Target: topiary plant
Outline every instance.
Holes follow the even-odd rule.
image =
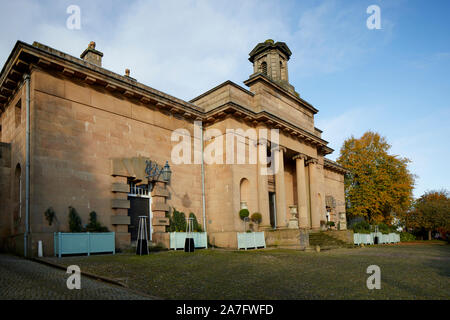
[[[259,224],[262,222],[262,215],[260,213],[256,212],[252,214],[250,218],[254,223]]]
[[[243,220],[248,217],[249,217],[249,210],[244,208],[245,209],[241,209],[239,212],[239,215],[242,220]]]

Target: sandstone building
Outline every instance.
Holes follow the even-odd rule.
[[[324,156],[334,152],[321,137],[322,131],[314,126],[314,118],[318,110],[302,99],[289,82],[288,65],[291,52],[285,43],[270,40],[259,44],[251,51],[249,60],[253,65],[253,74],[244,83],[248,89],[228,81],[187,102],[147,86],[132,78],[128,70],[123,76],[102,68],[102,54],[93,43],[77,58],[36,42],[31,45],[18,41],[0,73],[0,247],[23,253],[25,246],[29,255],[35,255],[37,241],[43,240],[45,255],[53,255],[53,232],[68,231],[68,206],[76,208],[85,224],[90,212],[95,210],[101,223],[116,233],[116,246],[127,247],[136,237],[136,216],[149,214],[152,241],[168,246],[167,219],[174,208],[187,213],[194,212],[208,234],[208,242],[220,247],[237,248],[236,232],[243,232],[244,224],[237,212],[245,206],[251,213],[260,212],[263,220],[257,228],[271,233],[291,229],[319,229],[328,221],[333,221],[341,229],[345,229],[344,169]],[[196,136],[194,123],[202,123],[202,131],[217,129],[224,134],[229,128],[279,129],[279,146],[265,145],[268,153],[279,156],[279,170],[272,176],[259,174],[262,164],[172,163],[171,154],[175,142],[171,138],[173,131],[182,128],[192,142],[194,158],[194,145],[206,147],[210,142]],[[172,173],[170,183],[161,179],[150,184],[146,175],[146,159],[163,166],[168,160]],[[44,213],[51,206],[57,217],[50,226]],[[259,143],[245,136],[245,143],[250,146]]]

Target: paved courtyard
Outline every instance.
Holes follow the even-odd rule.
[[[96,299],[119,300],[136,300],[149,299],[146,296],[136,293],[125,288],[94,280],[90,278],[81,276],[81,290],[68,290],[66,283],[69,276],[65,271],[35,262],[11,255],[0,254],[0,299],[47,299],[56,300],[63,299],[92,300]]]
[[[257,299],[376,299],[450,299],[450,245],[425,243],[373,246],[362,248],[340,249],[319,252],[307,252],[285,249],[275,249],[240,251],[210,250],[197,250],[193,253],[166,251],[143,256],[127,254],[57,258],[47,258],[52,262],[64,265],[77,264],[84,271],[104,276],[124,283],[138,291],[166,299],[193,299],[197,300],[220,299],[236,299],[240,300]],[[368,277],[367,268],[372,265],[380,266],[381,273],[381,290],[368,290],[366,283]]]
[[[9,255],[0,255],[0,299],[105,299],[112,300],[149,298],[153,295],[165,299],[193,299],[197,300],[220,299],[236,299],[240,300],[257,299],[436,299],[450,300],[450,246],[435,244],[400,244],[325,251],[319,253],[277,249],[250,251],[199,250],[192,254],[181,252],[167,252],[152,253],[148,256],[139,256],[128,254],[65,257],[61,259],[49,257],[45,260],[65,266],[78,265],[82,271],[106,277],[126,284],[130,289],[98,281],[81,276],[81,290],[68,290],[65,283],[69,275],[63,270]],[[366,285],[368,275],[366,270],[372,264],[381,268],[381,290],[369,290]]]

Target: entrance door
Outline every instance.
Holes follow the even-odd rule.
[[[130,209],[128,209],[128,214],[130,217],[130,224],[128,227],[128,231],[131,235],[131,241],[135,241],[137,240],[139,224],[139,216],[149,216],[149,198],[137,197],[129,196],[127,200],[130,200]],[[150,233],[150,224],[147,225],[147,229]],[[147,217],[147,223],[150,223],[149,219]],[[147,236],[150,241],[149,233]]]
[[[277,225],[276,216],[276,202],[275,193],[273,192],[269,192],[269,203],[270,217],[270,221],[272,228],[276,229]]]

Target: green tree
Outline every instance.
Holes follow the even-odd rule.
[[[431,235],[432,231],[437,230],[448,232],[450,231],[450,203],[449,192],[446,190],[441,190],[439,191],[431,191],[427,192],[414,202],[414,206],[407,218],[409,227],[412,227],[418,229],[422,229],[428,232],[428,239],[431,240]]]
[[[407,166],[411,160],[387,153],[391,147],[387,142],[385,138],[374,132],[368,131],[359,139],[352,137],[345,141],[340,151],[340,156],[336,161],[351,172],[345,176],[345,190],[347,202],[347,213],[349,217],[361,216],[371,223],[377,224],[383,222],[391,225],[394,216],[402,216],[410,208],[412,200],[412,192],[414,185],[414,175],[410,173]]]

